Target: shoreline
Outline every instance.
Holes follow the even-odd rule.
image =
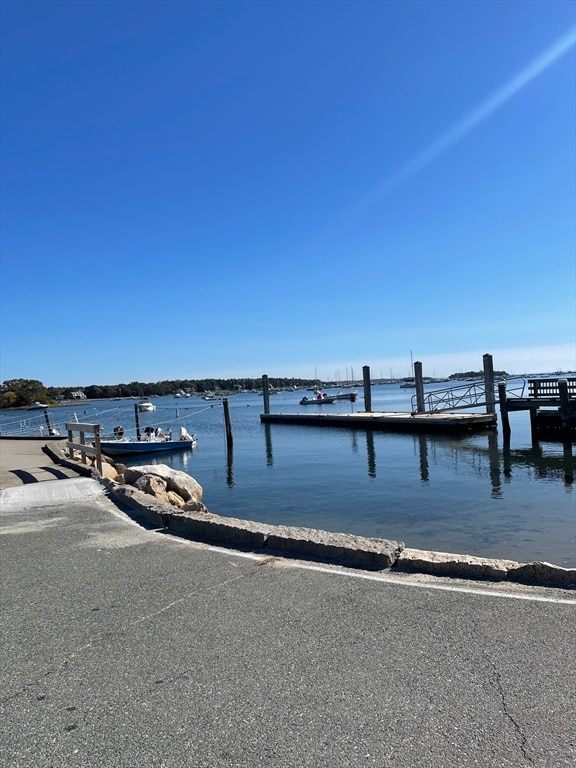
[[[401,542],[301,527],[271,525],[254,521],[221,516],[208,512],[183,512],[132,486],[101,476],[94,470],[60,454],[55,446],[45,445],[44,450],[54,461],[100,481],[115,500],[131,509],[135,520],[149,527],[161,528],[169,533],[209,544],[285,557],[293,557],[320,562],[335,563],[368,570],[388,570],[400,573],[415,573],[481,581],[517,583],[533,586],[545,586],[576,589],[576,567],[565,567],[542,561],[523,563],[514,560],[490,558],[464,553],[453,553],[411,548]]]
[[[337,564],[364,570],[408,574],[424,574],[432,576],[569,589],[576,589],[576,567],[566,567],[543,561],[520,562],[503,558],[492,558],[463,553],[455,553],[413,548],[402,542],[302,527],[276,525],[212,514],[209,510],[185,512],[130,485],[99,474],[95,469],[78,461],[72,460],[64,454],[63,442],[67,437],[58,437],[46,442],[46,438],[19,438],[1,436],[0,442],[13,447],[8,458],[5,450],[1,452],[3,475],[10,471],[18,473],[29,467],[39,467],[44,454],[54,463],[75,473],[97,480],[103,485],[109,495],[130,517],[143,526],[199,542],[271,556],[309,560],[320,563]],[[115,464],[107,463],[108,473],[116,476]],[[15,450],[18,441],[22,450]],[[11,490],[7,486],[0,493]]]

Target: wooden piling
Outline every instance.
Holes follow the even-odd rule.
[[[570,409],[568,387],[568,383],[566,379],[558,379],[558,386],[560,405],[559,410],[562,427],[563,430],[568,430],[570,419]]]
[[[483,354],[483,365],[485,389],[486,413],[492,414],[496,412],[495,401],[495,387],[493,363],[492,355],[488,354]]]
[[[414,363],[414,372],[416,393],[417,413],[425,413],[425,408],[423,377],[422,364],[419,360]]]
[[[502,381],[498,383],[498,392],[500,411],[501,420],[504,437],[505,439],[509,439],[511,431],[508,413],[506,391],[506,381]]]
[[[269,387],[268,377],[265,373],[262,377],[263,398],[264,414],[270,414]]]
[[[371,402],[371,388],[370,367],[366,365],[362,367],[363,373],[363,384],[364,394],[365,412],[369,413],[372,411]]]
[[[141,441],[141,434],[140,423],[138,406],[137,402],[134,406],[135,417],[136,433],[137,441]]]
[[[54,435],[54,430],[52,425],[50,419],[49,413],[47,408],[43,408],[45,420],[47,425],[48,433],[49,437]]]
[[[223,398],[223,407],[225,422],[226,441],[229,448],[233,445],[233,437],[230,416],[229,406],[229,402],[227,398]]]

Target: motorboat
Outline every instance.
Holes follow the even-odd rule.
[[[49,408],[49,404],[44,404],[37,401],[35,401],[28,406],[27,410],[40,410],[44,409]]]
[[[144,398],[139,401],[137,405],[138,412],[153,412],[156,410],[156,406],[149,400]]]
[[[189,434],[184,427],[180,427],[179,435],[177,440],[172,440],[172,431],[147,426],[140,434],[141,439],[125,436],[123,427],[114,427],[114,438],[101,440],[100,444],[103,454],[111,456],[125,454],[166,452],[193,448],[197,442],[196,436]]]
[[[330,404],[340,400],[347,400],[353,403],[356,401],[357,394],[356,392],[346,393],[339,393],[332,395],[326,395],[323,391],[319,390],[315,392],[314,397],[309,398],[305,395],[299,402],[300,405],[318,404]]]

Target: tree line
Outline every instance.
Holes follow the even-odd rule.
[[[231,393],[261,388],[261,379],[241,378],[224,379],[209,378],[196,380],[191,379],[169,380],[151,383],[134,381],[126,384],[80,386],[76,387],[46,387],[40,380],[22,379],[12,379],[4,381],[0,387],[0,409],[26,407],[35,401],[51,405],[76,398],[75,393],[82,392],[87,399],[112,399],[118,397],[143,397],[171,395],[181,392],[193,395],[207,392],[222,393]],[[275,378],[269,377],[269,385],[271,389],[282,389],[314,386],[314,380],[294,378]]]

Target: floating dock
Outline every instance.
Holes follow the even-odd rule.
[[[497,415],[490,413],[461,413],[457,414],[448,412],[425,413],[387,412],[361,412],[344,414],[324,413],[293,413],[289,414],[273,413],[264,413],[259,416],[262,424],[284,424],[354,428],[385,431],[457,434],[476,432],[494,428],[497,424]]]

